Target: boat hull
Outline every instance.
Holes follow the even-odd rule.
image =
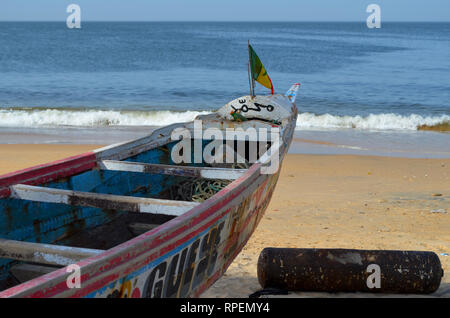
[[[270,201],[278,179],[282,161],[291,142],[297,116],[297,111],[294,105],[289,123],[283,130],[282,143],[280,150],[280,167],[274,174],[262,174],[262,164],[258,162],[253,164],[244,175],[231,183],[211,198],[183,214],[143,234],[94,256],[82,260],[71,266],[59,269],[3,291],[0,297],[85,297],[89,298],[122,297],[197,297],[220,278],[245,245],[257,227]],[[86,169],[96,168],[95,162],[104,158],[117,158],[129,156],[123,154],[126,146],[112,147],[95,154],[89,154],[58,163],[63,166],[52,179],[68,176]],[[39,167],[21,173],[31,180],[28,184],[39,183],[47,180]],[[15,173],[6,177],[14,180],[3,179],[4,184],[23,181]],[[143,141],[137,146],[150,149],[158,143],[163,144],[164,140],[149,145]],[[3,196],[10,196],[10,189],[0,184]],[[44,166],[46,175],[52,174],[51,168]],[[77,287],[75,273],[79,273],[80,283]],[[136,150],[126,150],[131,153]],[[84,165],[80,168],[81,161]]]

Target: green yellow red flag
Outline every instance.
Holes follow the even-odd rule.
[[[251,70],[252,75],[252,79],[256,81],[265,87],[269,89],[271,89],[271,93],[274,94],[274,90],[272,82],[265,69],[261,61],[249,43],[249,54]]]

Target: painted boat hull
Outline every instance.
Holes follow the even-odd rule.
[[[99,254],[82,260],[76,263],[81,273],[81,288],[70,288],[68,282],[71,278],[71,272],[65,267],[0,292],[0,297],[149,297],[197,297],[220,278],[247,242],[261,220],[273,194],[280,173],[280,169],[274,174],[261,174],[261,163],[254,163],[246,173],[211,198],[187,212],[169,221],[154,229]],[[142,152],[167,142],[168,134],[174,127],[168,127],[159,131],[160,139],[142,139],[103,149],[50,164],[36,167],[0,177],[0,197],[7,198],[11,193],[9,185],[19,183],[42,184],[65,178],[90,170],[97,170],[97,162],[102,159],[115,159],[122,160],[134,154],[138,149]],[[280,154],[281,163],[291,142],[297,116],[297,108],[293,105],[291,118],[283,131],[283,143]]]

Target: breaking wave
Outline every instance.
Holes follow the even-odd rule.
[[[7,127],[37,127],[42,126],[46,127],[69,126],[99,127],[104,126],[165,126],[173,123],[191,121],[198,115],[210,113],[205,111],[185,111],[181,112],[171,111],[129,111],[107,110],[80,110],[58,109],[0,109],[0,126]]]
[[[0,127],[47,127],[70,126],[91,127],[114,126],[165,126],[173,123],[190,121],[199,115],[211,113],[207,111],[153,111],[121,110],[56,109],[34,108],[27,109],[15,108],[0,109]],[[328,114],[318,115],[311,113],[302,113],[298,115],[297,130],[322,129],[335,129],[350,128],[364,130],[415,130],[422,125],[430,126],[450,121],[450,115],[432,116],[423,116],[416,114],[407,115],[389,114],[373,114],[366,116],[341,116]]]
[[[340,116],[327,114],[319,115],[308,113],[302,113],[298,115],[297,125],[297,129],[302,129],[306,130],[311,129],[335,129],[350,128],[364,130],[417,130],[419,126],[424,125],[429,125],[429,126],[450,121],[450,115],[432,116],[422,116],[417,114],[405,115],[400,115],[391,113],[387,114],[371,114],[367,116]]]

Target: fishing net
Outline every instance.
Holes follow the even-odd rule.
[[[233,180],[212,179],[196,178],[188,178],[185,180],[172,187],[170,190],[170,195],[172,200],[192,201],[197,202],[202,202],[208,199],[231,183]],[[250,166],[248,162],[243,163],[231,164],[226,165],[227,168],[238,169],[246,169]],[[221,167],[225,167],[222,163]],[[215,167],[219,167],[216,164]]]

